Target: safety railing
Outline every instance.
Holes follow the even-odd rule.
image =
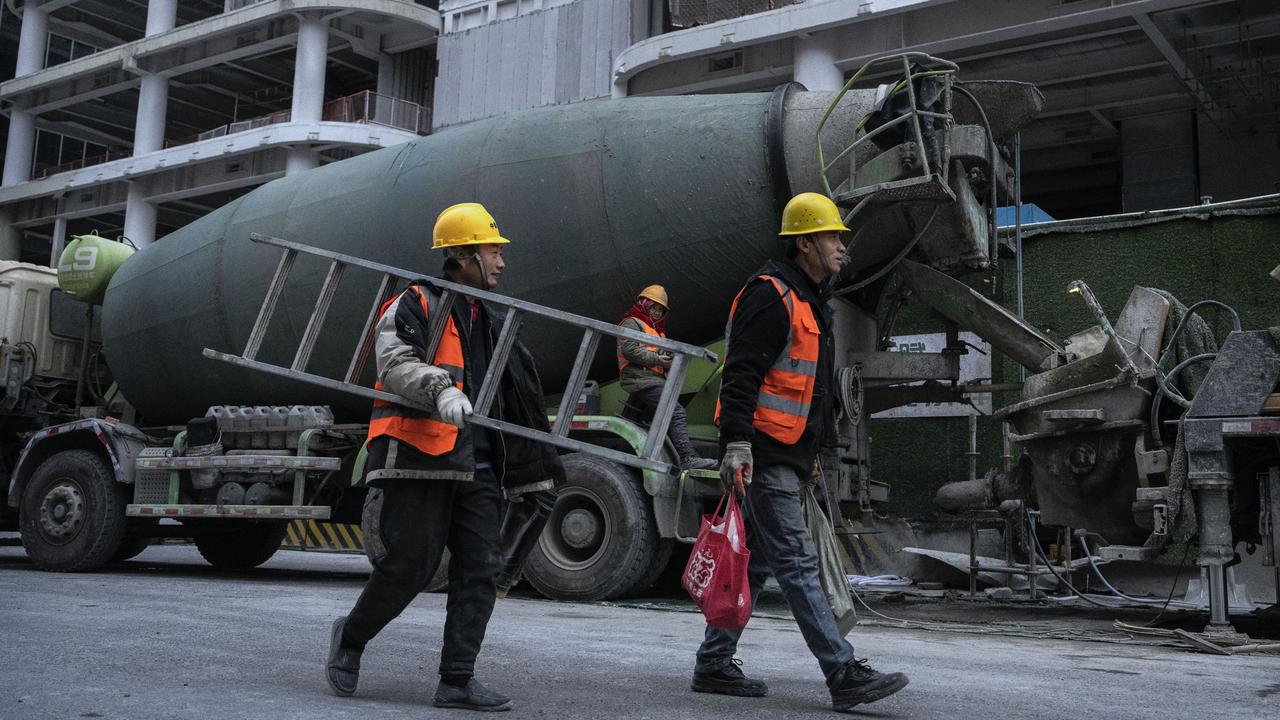
[[[846,82],[824,114],[817,127],[816,145],[818,165],[826,194],[842,206],[856,202],[843,219],[846,225],[881,193],[930,184],[940,186],[939,195],[950,195],[945,191],[949,173],[945,159],[937,169],[931,165],[929,147],[922,131],[921,118],[934,118],[948,126],[954,121],[950,110],[953,78],[959,67],[953,63],[920,52],[908,52],[879,57],[868,61]],[[885,97],[886,105],[896,93],[906,91],[910,105],[903,113],[868,132],[864,127],[873,114],[868,114],[858,125],[856,137],[828,161],[821,132],[847,93],[874,67],[897,63],[901,65],[902,75]],[[904,125],[916,145],[919,173],[915,176],[864,187],[857,187],[857,151],[877,136]],[[944,86],[936,105],[943,107],[941,112],[923,108],[917,93],[917,82],[928,77],[941,77]],[[832,172],[845,157],[849,158],[848,176],[833,187],[831,181]],[[949,154],[943,146],[938,156],[946,158]],[[946,133],[941,133],[941,142],[947,142]]]

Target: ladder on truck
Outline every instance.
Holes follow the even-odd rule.
[[[202,355],[216,360],[371,399],[379,399],[422,410],[428,409],[403,397],[357,384],[375,340],[374,328],[381,306],[395,295],[399,282],[419,282],[441,293],[439,306],[429,319],[428,357],[434,357],[454,304],[460,296],[479,299],[507,310],[488,368],[467,421],[473,425],[554,445],[565,450],[587,453],[631,467],[673,474],[676,468],[664,459],[664,440],[692,357],[717,362],[717,356],[705,348],[649,335],[617,325],[431,277],[423,277],[420,273],[253,232],[250,241],[276,247],[283,251],[241,355],[236,355],[205,348]],[[573,415],[602,335],[643,342],[672,354],[672,362],[640,456],[569,437]],[[489,416],[520,328],[527,315],[582,329],[582,340],[550,432],[520,426]],[[364,332],[342,379],[333,379],[306,371],[335,292],[348,268],[366,269],[382,276],[366,322]],[[329,265],[312,312],[290,365],[286,368],[256,359],[289,275],[300,255],[328,259]]]

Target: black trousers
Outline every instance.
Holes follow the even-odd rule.
[[[663,389],[660,385],[630,393],[627,402],[631,412],[624,412],[623,417],[648,422],[652,421],[656,413]],[[686,460],[697,455],[688,433],[686,411],[680,403],[676,401],[668,428],[667,434],[681,460]]]
[[[499,567],[498,546],[502,497],[496,477],[490,468],[477,468],[473,481],[411,480],[384,480],[380,531],[387,554],[376,563],[368,582],[346,621],[343,643],[360,649],[408,606],[434,575],[446,546],[451,554],[446,618],[439,670],[440,676],[455,680],[470,678],[496,601],[495,578]]]

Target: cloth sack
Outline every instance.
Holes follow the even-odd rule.
[[[802,510],[808,531],[817,551],[820,583],[832,609],[838,627],[842,635],[847,635],[857,624],[856,608],[849,587],[842,552],[831,525],[819,504],[812,485],[805,484],[802,490]]]

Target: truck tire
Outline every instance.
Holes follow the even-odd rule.
[[[652,514],[651,502],[636,475],[618,464],[583,453],[572,453],[562,458],[568,480],[559,488],[557,501],[537,547],[531,553],[523,575],[538,592],[552,599],[571,600],[596,600],[617,598],[642,590],[650,580],[662,546]]]
[[[196,547],[203,558],[216,568],[226,570],[247,570],[263,564],[275,554],[287,533],[287,522],[246,522],[237,524],[234,529],[210,534],[199,535],[194,538]]]
[[[22,542],[30,559],[41,569],[62,572],[92,571],[109,562],[116,553],[125,535],[128,488],[117,482],[111,468],[99,455],[87,450],[64,450],[53,455],[40,464],[28,482],[22,495],[20,525]]]
[[[381,537],[380,522],[383,495],[381,489],[369,488],[362,511],[361,529],[364,540],[364,551],[371,564],[375,565],[386,553]],[[450,559],[449,549],[445,548],[439,566],[422,591],[429,592],[441,592],[448,588],[448,570]]]

